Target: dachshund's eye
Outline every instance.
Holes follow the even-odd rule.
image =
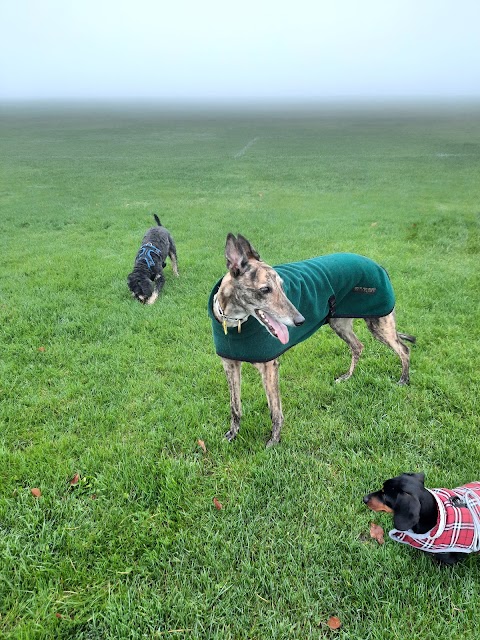
[[[268,286],[261,287],[260,290],[261,293],[266,294],[271,293],[272,289],[271,287],[267,285]]]

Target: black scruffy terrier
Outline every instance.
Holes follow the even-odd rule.
[[[175,244],[173,238],[166,228],[162,226],[158,216],[154,214],[155,220],[158,226],[153,227],[148,230],[143,238],[142,245],[136,256],[133,270],[128,277],[128,286],[134,298],[144,304],[153,304],[157,298],[165,282],[163,270],[166,265],[166,255],[170,257],[174,274],[178,277],[177,257]]]

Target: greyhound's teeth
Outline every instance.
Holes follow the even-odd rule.
[[[271,333],[273,335],[278,338],[277,333],[268,320],[265,314],[262,310],[258,309],[257,312],[258,316],[260,317]]]

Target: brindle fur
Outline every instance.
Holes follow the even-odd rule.
[[[221,282],[217,295],[218,303],[223,313],[222,317],[214,305],[213,314],[221,323],[227,317],[227,326],[237,327],[239,320],[245,321],[251,314],[256,318],[255,310],[263,310],[287,326],[301,325],[305,319],[288,299],[283,291],[281,278],[275,270],[260,259],[259,255],[247,239],[240,235],[236,237],[230,233],[227,237],[225,252],[228,271]],[[399,356],[402,366],[402,373],[398,383],[404,385],[409,383],[409,366],[410,358],[409,349],[400,339],[416,342],[413,336],[396,332],[394,310],[388,316],[364,319],[368,328],[375,338],[389,347]],[[278,358],[267,362],[252,363],[261,374],[272,422],[272,433],[267,446],[278,443],[284,419],[279,389],[279,365]],[[241,361],[221,358],[226,375],[230,394],[231,422],[229,431],[225,435],[228,441],[232,441],[238,433],[242,414],[241,401]],[[354,332],[352,318],[329,318],[328,323],[336,334],[349,346],[352,357],[349,370],[337,378],[336,382],[344,381],[351,377],[364,347]]]

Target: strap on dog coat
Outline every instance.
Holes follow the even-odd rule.
[[[438,521],[434,528],[425,534],[416,534],[412,531],[390,530],[389,535],[392,539],[430,553],[445,553],[450,552],[473,553],[480,551],[480,482],[475,482],[453,489],[429,489],[436,500],[438,509]]]
[[[151,243],[147,243],[142,245],[137,255],[136,260],[144,260],[149,268],[151,269],[155,263],[152,257],[152,253],[156,255],[157,257],[161,257],[161,251]]]

